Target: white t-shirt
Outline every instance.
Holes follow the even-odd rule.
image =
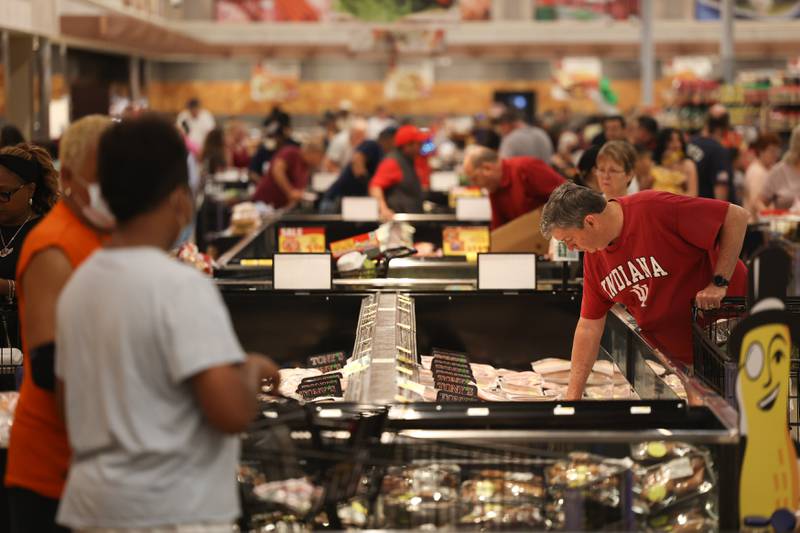
[[[176,120],[176,124],[182,131],[186,132],[184,125],[189,129],[187,135],[198,150],[202,149],[207,134],[215,128],[216,124],[213,115],[205,109],[200,109],[197,117],[193,117],[189,110],[184,110],[180,112]]]
[[[334,163],[341,168],[348,164],[353,154],[354,150],[350,141],[350,134],[349,130],[343,130],[335,135],[331,140],[326,151],[326,158]]]
[[[226,307],[212,281],[153,247],[118,249],[102,249],[90,257],[72,276],[57,303],[56,373],[65,383],[66,418],[69,440],[74,455],[57,518],[58,523],[75,529],[92,528],[152,527],[193,523],[231,523],[239,514],[236,479],[239,439],[219,432],[208,423],[197,402],[189,379],[208,368],[244,361],[244,353],[234,333]]]

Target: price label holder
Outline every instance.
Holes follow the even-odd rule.
[[[298,291],[313,290],[332,290],[332,268],[331,256],[328,252],[323,254],[293,253],[276,253],[273,259],[273,290],[294,290]]]
[[[469,197],[457,198],[456,203],[456,219],[460,221],[491,221],[492,213],[490,201],[488,197]]]
[[[529,253],[488,253],[486,254],[478,254],[478,290],[536,290],[536,255]]]
[[[311,190],[318,193],[325,193],[338,178],[338,174],[327,172],[316,172],[311,179]]]
[[[454,188],[458,186],[460,181],[457,173],[450,171],[441,171],[437,172],[433,172],[430,177],[430,191],[437,192],[447,193]]]
[[[341,207],[342,219],[346,221],[350,221],[369,222],[378,221],[379,217],[379,207],[377,199],[370,197],[343,197]]]
[[[549,253],[551,261],[558,262],[576,262],[580,260],[579,252],[575,250],[570,251],[565,243],[554,238],[551,238],[549,248]]]

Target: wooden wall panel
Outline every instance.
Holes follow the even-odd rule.
[[[5,102],[6,97],[5,76],[4,67],[0,64],[0,116],[5,116],[6,100]]]
[[[497,90],[533,90],[537,92],[539,112],[568,107],[576,112],[595,113],[596,105],[587,97],[573,98],[567,103],[552,99],[550,81],[515,82],[499,81],[482,81],[478,82],[441,82],[435,84],[429,96],[417,100],[383,101],[383,82],[300,82],[298,98],[285,103],[285,109],[293,114],[320,115],[327,109],[336,109],[341,100],[348,99],[353,103],[356,112],[368,113],[383,103],[394,113],[404,115],[472,114],[486,112],[490,106],[493,92]],[[150,82],[147,89],[151,107],[157,111],[175,113],[181,110],[189,98],[198,97],[212,113],[220,115],[259,115],[268,113],[272,107],[272,102],[254,102],[250,97],[249,81],[196,81],[192,82]],[[619,98],[619,108],[625,110],[637,107],[640,99],[640,80],[619,80],[611,83]],[[663,91],[670,83],[666,80],[660,80],[656,85],[656,105],[660,104]]]

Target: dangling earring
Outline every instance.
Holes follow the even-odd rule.
[[[71,195],[71,187],[68,187],[64,189],[64,194],[66,197],[70,197]]]
[[[29,205],[32,206],[33,204],[33,198],[31,198],[33,197],[29,198]]]

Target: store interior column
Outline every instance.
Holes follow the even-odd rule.
[[[30,138],[33,132],[33,114],[34,106],[33,77],[35,66],[35,58],[33,50],[33,37],[28,35],[21,35],[4,32],[3,36],[4,52],[3,57],[6,76],[6,120],[19,128],[26,137]]]
[[[33,138],[45,140],[50,138],[50,105],[52,94],[52,49],[50,39],[40,37],[36,48],[37,56],[38,78],[39,82],[38,87],[38,96],[37,116],[34,125]]]
[[[653,101],[655,73],[655,54],[653,30],[653,0],[641,0],[640,8],[641,16],[641,41],[640,56],[642,84],[640,102],[642,106],[649,106],[653,105]]]
[[[734,83],[734,68],[735,64],[734,47],[734,0],[722,0],[721,5],[721,11],[722,26],[720,46],[720,52],[722,71],[722,76],[725,83],[730,84]]]

